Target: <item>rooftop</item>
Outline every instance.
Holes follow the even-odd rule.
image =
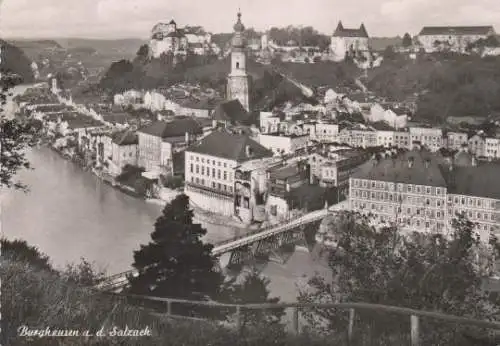
[[[177,137],[183,136],[187,133],[194,134],[202,134],[202,128],[198,122],[191,118],[186,118],[182,119],[176,119],[170,122],[158,121],[138,131],[141,133],[147,134],[162,138]]]
[[[240,134],[233,134],[219,131],[215,131],[210,134],[188,148],[187,151],[233,160],[239,162],[244,162],[253,159],[268,157],[272,157],[273,153],[255,141],[249,138],[249,136]]]
[[[423,27],[419,34],[420,36],[429,35],[485,35],[494,34],[494,30],[493,26],[427,26]]]
[[[401,183],[417,185],[442,187],[446,187],[446,182],[443,176],[436,157],[432,154],[424,150],[413,150],[408,152],[400,154],[393,158],[383,158],[379,160],[373,159],[361,165],[357,171],[352,176],[351,178],[383,181],[395,183]]]
[[[112,135],[112,142],[120,146],[131,145],[138,144],[138,138],[137,134],[131,131],[127,130],[128,131],[118,132]]]
[[[500,184],[498,184],[498,178],[500,174],[500,164],[496,163],[482,163],[477,166],[459,167],[454,167],[451,171],[448,169],[443,170],[443,173],[446,178],[448,185],[448,192],[454,194],[487,198],[500,200]]]
[[[244,109],[239,100],[231,100],[223,102],[216,106],[212,116],[213,120],[224,121],[228,121],[232,123],[244,123],[248,120],[249,116],[248,112]]]
[[[368,34],[364,25],[365,24],[361,24],[360,28],[356,29],[352,29],[344,28],[342,24],[343,23],[339,21],[338,25],[333,35],[335,37],[359,37],[368,38]]]

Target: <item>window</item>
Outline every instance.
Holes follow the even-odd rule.
[[[217,178],[220,179],[221,179],[221,171],[219,170],[217,170]]]
[[[196,157],[196,161],[198,162],[199,161],[199,157]]]
[[[436,188],[436,194],[439,195],[441,194],[441,189],[440,188]]]
[[[196,185],[197,184],[199,183],[199,178],[195,178]]]
[[[426,187],[426,194],[430,194],[431,192],[431,191],[430,187]]]
[[[191,177],[191,182],[194,183],[194,177]]]
[[[229,187],[229,192],[232,193],[233,191],[233,189],[230,185]]]
[[[371,187],[374,188],[375,188],[375,182],[372,182]]]
[[[205,173],[205,168],[203,165],[201,168],[201,174],[204,175]]]
[[[212,182],[212,188],[215,188],[216,187],[216,183],[214,182]]]
[[[201,179],[201,184],[204,185],[205,185],[205,180],[203,179]]]
[[[221,189],[221,184],[219,183],[217,183],[217,187],[220,191]]]
[[[191,162],[190,167],[190,171],[192,174],[194,170],[194,166]]]
[[[412,187],[413,186],[409,185],[407,187],[407,192],[411,192],[410,193],[412,192]]]
[[[225,170],[223,173],[223,179],[226,180],[227,180],[227,173]]]
[[[204,157],[203,159],[202,157],[201,162],[204,163],[205,161]]]
[[[227,167],[227,163],[224,163],[223,166],[225,169]]]
[[[212,168],[212,177],[216,178],[215,177],[216,175],[215,171],[216,172],[215,168]]]
[[[199,172],[199,165],[196,165],[196,174],[200,173]]]

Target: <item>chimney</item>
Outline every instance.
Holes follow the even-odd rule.
[[[475,156],[472,156],[472,166],[475,167],[477,166],[477,162]]]
[[[430,165],[430,160],[429,159],[425,159],[424,164],[425,164],[425,168],[428,169]]]
[[[252,154],[252,150],[250,146],[251,145],[246,145],[245,148],[245,152],[247,157],[251,157],[253,153]]]
[[[412,168],[412,167],[414,163],[414,159],[413,157],[409,157],[408,160],[408,167],[411,168]]]

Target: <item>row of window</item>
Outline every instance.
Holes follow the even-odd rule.
[[[233,187],[228,185],[226,185],[219,183],[211,182],[211,185],[209,184],[210,182],[203,179],[191,177],[191,182],[197,184],[213,188],[214,189],[218,189],[218,190],[232,193],[233,191]]]
[[[378,192],[363,190],[357,190],[353,189],[353,195],[358,198],[364,198],[362,199],[372,200],[394,202],[409,204],[418,205],[425,205],[435,207],[439,207],[444,206],[445,202],[443,199],[435,199],[420,197],[414,197],[406,195],[395,193],[382,192]]]
[[[364,202],[360,201],[353,201],[353,208],[374,212],[380,212],[382,213],[393,214],[410,215],[416,217],[425,217],[429,218],[434,219],[434,218],[441,219],[445,217],[445,213],[442,211],[436,211],[429,209],[410,207],[399,207],[385,204],[369,203]]]
[[[222,162],[218,160],[217,161],[213,159],[212,160],[197,156],[191,155],[190,156],[190,160],[193,161],[204,163],[205,163],[208,165],[209,165],[227,168],[227,162]]]
[[[393,191],[397,188],[397,192],[404,192],[420,194],[431,194],[435,191],[435,195],[440,195],[445,193],[445,188],[424,186],[407,184],[367,180],[357,179],[353,179],[353,187],[359,187],[375,189],[379,189]]]
[[[495,209],[496,207],[496,201],[490,201],[479,198],[464,197],[454,196],[448,196],[448,203],[450,204],[466,206],[471,207],[475,207],[484,209],[488,208]]]
[[[212,168],[198,165],[190,164],[190,172],[196,174],[200,174],[209,177],[225,180],[231,180],[232,178],[232,173],[226,171],[222,171],[219,169]]]

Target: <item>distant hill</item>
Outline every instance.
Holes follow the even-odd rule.
[[[2,56],[2,70],[8,72],[18,74],[22,78],[24,83],[30,83],[34,81],[33,72],[31,68],[31,61],[24,53],[20,48],[0,39],[0,43],[3,47]]]
[[[135,55],[140,46],[148,42],[144,40],[132,38],[133,39],[114,39],[106,40],[92,39],[70,38],[66,39],[57,39],[58,43],[64,48],[68,50],[75,49],[84,47],[95,50],[100,56],[115,57],[117,58],[114,60],[127,59],[132,59]]]
[[[34,61],[39,57],[40,53],[45,52],[59,51],[63,49],[59,44],[59,43],[54,40],[8,40],[6,41],[22,50],[27,57],[31,60]]]

